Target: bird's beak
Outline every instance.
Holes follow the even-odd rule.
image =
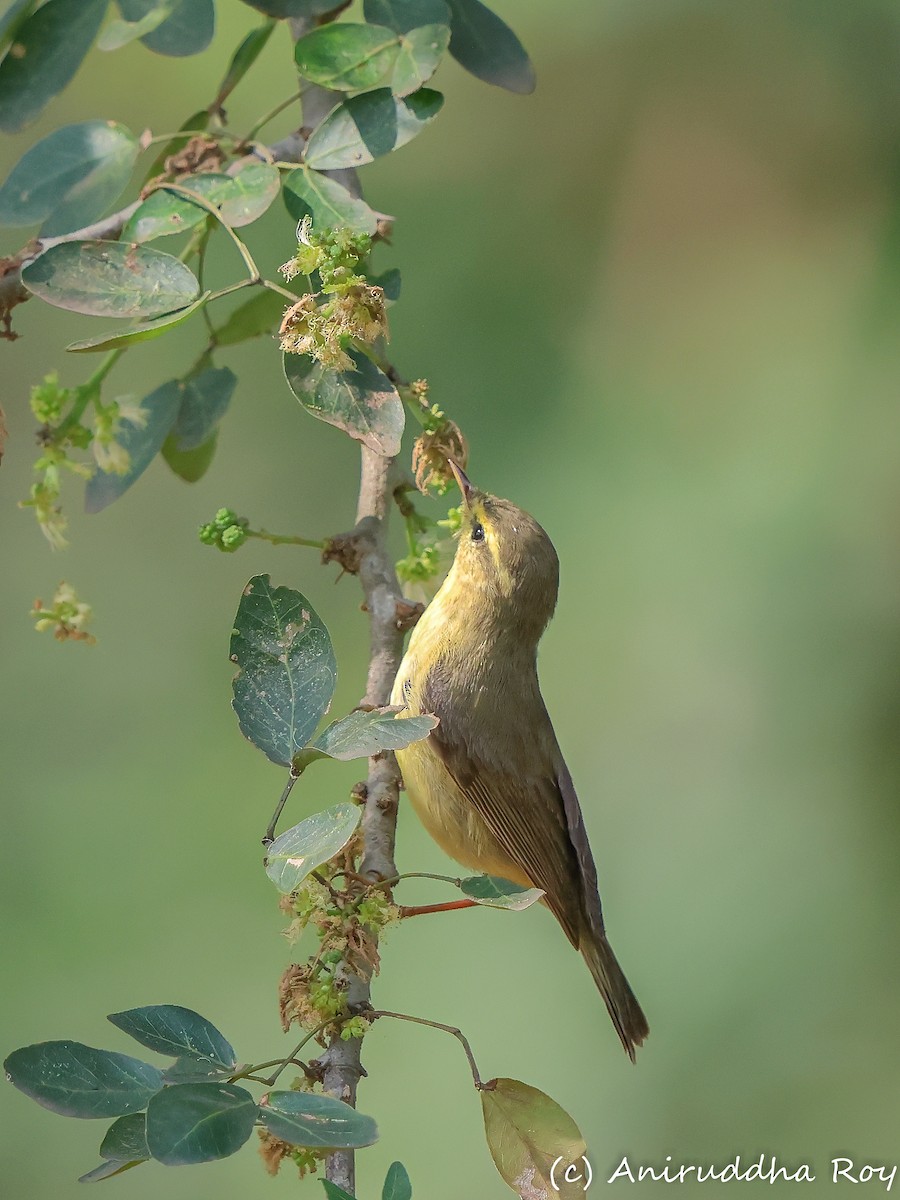
[[[448,463],[453,473],[462,494],[464,503],[467,507],[475,490],[467,477],[460,467],[451,459],[447,459]]]

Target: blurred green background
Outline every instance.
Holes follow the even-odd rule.
[[[537,514],[562,559],[561,603],[540,655],[544,692],[580,793],[598,862],[612,940],[649,1015],[653,1035],[632,1069],[622,1053],[587,973],[548,913],[481,911],[411,921],[386,941],[377,1003],[461,1026],[485,1075],[512,1075],[548,1091],[576,1117],[589,1143],[597,1194],[631,1195],[628,1183],[603,1183],[619,1163],[707,1163],[772,1154],[793,1168],[807,1161],[831,1195],[830,1158],[878,1163],[898,1158],[898,712],[900,701],[900,410],[897,402],[900,221],[900,11],[892,0],[497,0],[534,57],[540,86],[529,99],[487,88],[448,62],[436,80],[448,99],[438,123],[411,146],[363,171],[369,202],[397,217],[394,245],[377,263],[402,267],[405,294],[392,312],[393,356],[467,431],[473,480]],[[352,525],[358,454],[352,442],[299,410],[266,339],[220,353],[240,381],[211,472],[190,489],[158,462],[123,500],[97,517],[82,516],[77,483],[68,488],[71,548],[53,555],[18,500],[27,494],[34,451],[28,387],[55,366],[69,385],[94,366],[61,350],[101,324],[33,302],[14,313],[21,340],[0,346],[10,440],[0,473],[2,540],[3,1049],[63,1036],[129,1051],[104,1014],[145,1003],[179,1002],[211,1016],[248,1060],[282,1053],[274,989],[289,954],[274,893],[261,868],[259,842],[282,776],[240,737],[230,707],[228,635],[242,584],[256,571],[303,590],[331,625],[342,671],[336,711],[347,711],[362,693],[366,632],[356,583],[318,565],[315,552],[253,544],[228,557],[199,545],[195,528],[225,503],[268,529],[320,536]],[[381,1142],[359,1155],[360,1196],[374,1198],[390,1160],[404,1160],[419,1198],[497,1200],[509,1194],[491,1165],[465,1060],[451,1037],[385,1021],[367,1039],[360,1105],[379,1119]],[[215,44],[196,60],[158,59],[140,46],[90,56],[75,82],[27,133],[0,146],[0,178],[35,139],[62,123],[104,116],[165,132],[210,100],[232,46],[257,20],[244,4],[222,3]],[[82,1195],[74,1178],[94,1165],[102,1126],[55,1118],[9,1088],[0,1090],[4,1194],[38,1200]],[[133,1199],[321,1195],[315,1180],[267,1179],[252,1148],[225,1163],[171,1171],[150,1165],[102,1187]],[[96,648],[31,634],[28,607],[64,577],[96,607]],[[142,395],[191,363],[199,327],[131,351],[111,379],[111,393]],[[238,130],[290,92],[293,76],[284,28],[228,108]],[[291,800],[292,820],[342,798],[359,768],[312,771]],[[292,224],[279,207],[249,233],[253,250],[269,273],[291,252]],[[397,851],[403,870],[449,868],[404,804]],[[241,270],[226,245],[219,260],[223,283]],[[423,880],[407,902],[440,898]],[[6,230],[4,253],[25,239]]]

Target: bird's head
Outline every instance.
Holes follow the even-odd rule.
[[[559,571],[557,554],[546,532],[529,514],[509,501],[478,490],[455,464],[451,464],[463,497],[462,518],[453,570],[456,584],[478,589],[502,617],[519,628],[535,630],[538,638],[551,617],[556,604]]]

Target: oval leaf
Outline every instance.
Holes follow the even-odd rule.
[[[388,708],[369,711],[356,711],[328,726],[312,744],[315,749],[333,758],[341,760],[369,757],[383,750],[401,749],[426,737],[438,723],[438,718],[429,715],[406,717],[395,716],[396,709]]]
[[[86,1183],[97,1182],[112,1177],[141,1164],[142,1160],[125,1161],[121,1160],[110,1160],[102,1163],[92,1170],[78,1178],[78,1183]]]
[[[274,1091],[264,1096],[259,1107],[259,1117],[265,1127],[275,1136],[293,1145],[319,1149],[359,1148],[373,1144],[378,1139],[378,1130],[373,1118],[360,1113],[345,1103],[329,1095],[289,1091]]]
[[[353,97],[340,104],[328,114],[310,136],[305,155],[306,164],[318,170],[327,170],[358,167],[403,146],[419,133],[437,115],[443,103],[443,95],[426,87],[404,98],[394,97],[389,88],[382,88]]]
[[[187,1056],[183,1056],[175,1059],[174,1063],[163,1071],[163,1077],[166,1083],[203,1082],[221,1080],[229,1075],[234,1073],[232,1068],[223,1069],[215,1067],[207,1061]]]
[[[566,1183],[563,1177],[554,1179],[553,1166],[560,1158],[565,1165],[579,1163],[586,1150],[586,1145],[574,1120],[551,1098],[537,1089],[516,1080],[500,1078],[487,1083],[481,1093],[486,1137],[489,1149],[500,1174],[513,1190],[527,1200],[554,1200],[558,1196],[571,1200],[583,1193],[581,1185]]]
[[[139,151],[137,139],[125,126],[112,121],[88,121],[58,129],[32,146],[13,168],[0,190],[0,224],[19,227],[45,221],[41,234],[47,236],[68,233],[100,217],[119,196],[127,183]]]
[[[178,450],[185,452],[199,449],[206,444],[230,404],[238,380],[230,369],[210,367],[184,381],[181,405],[172,433]]]
[[[142,43],[149,49],[162,55],[180,57],[193,55],[201,52],[210,44],[215,30],[215,9],[214,0],[170,0],[166,7],[172,11],[141,38]],[[116,0],[126,22],[134,23],[139,22],[161,7],[160,0]]]
[[[321,1181],[325,1194],[327,1200],[354,1200],[354,1197],[334,1183],[326,1179],[322,1179]]]
[[[147,248],[108,241],[79,241],[59,244],[51,247],[23,268],[22,279],[29,291],[55,306],[90,315],[128,318],[157,316],[183,308],[196,299],[199,293],[197,280],[188,268],[176,258]]]
[[[274,335],[283,315],[285,307],[285,299],[269,289],[261,289],[253,297],[234,309],[224,324],[215,331],[215,343],[220,346],[234,345],[254,337],[268,333]]]
[[[412,1190],[408,1174],[402,1163],[395,1161],[389,1166],[382,1191],[382,1200],[411,1200]]]
[[[232,1068],[237,1064],[234,1049],[213,1024],[193,1010],[178,1005],[154,1005],[141,1007],[109,1015],[108,1020],[147,1048],[163,1054],[177,1057],[187,1055],[222,1069]]]
[[[109,1128],[100,1146],[100,1156],[107,1160],[117,1160],[121,1162],[134,1162],[146,1160],[150,1155],[146,1140],[146,1113],[140,1112],[118,1118]]]
[[[399,452],[405,419],[403,405],[394,386],[383,372],[362,352],[350,348],[349,354],[354,363],[353,370],[341,372],[322,367],[307,356],[285,353],[284,358],[285,377],[295,396],[312,415],[341,429],[377,453],[390,458]]]
[[[524,887],[502,878],[494,876],[482,875],[460,880],[459,888],[467,896],[481,905],[518,911],[528,908],[542,898],[545,893],[542,889]]]
[[[499,16],[477,0],[447,0],[451,11],[451,26],[450,53],[464,68],[481,80],[520,94],[533,93],[536,83],[534,69],[527,54],[518,38]]]
[[[101,511],[123,495],[143,473],[161,448],[178,414],[182,397],[182,384],[175,379],[162,385],[142,400],[140,406],[147,418],[143,427],[126,419],[122,420],[115,439],[128,453],[130,462],[127,472],[122,475],[97,470],[87,483],[85,490],[85,509],[89,514]]]
[[[239,45],[233,56],[228,69],[216,95],[216,104],[221,106],[251,67],[267,43],[275,27],[275,21],[269,20],[248,34]]]
[[[37,1044],[14,1051],[4,1063],[7,1078],[20,1090],[43,1106],[62,1115],[81,1118],[101,1118],[141,1111],[163,1085],[161,1072],[155,1067],[126,1055],[93,1048],[73,1041],[56,1041]]]
[[[336,682],[336,660],[328,631],[303,594],[284,587],[273,587],[268,574],[252,578],[245,588],[237,611],[230,649],[231,660],[240,667],[233,681],[233,705],[243,734],[274,762],[289,766],[295,753],[306,745],[330,705]]]
[[[364,0],[364,14],[368,22],[384,25],[401,34],[407,33],[414,29],[431,24],[449,25],[450,15],[446,0]]]
[[[280,191],[279,170],[271,164],[259,162],[249,164],[233,176],[210,172],[193,176],[178,182],[217,208],[223,221],[234,227],[244,226],[258,219],[270,206]],[[124,241],[143,243],[159,237],[182,233],[199,225],[210,216],[209,211],[179,193],[167,190],[164,186],[151,193],[130,218],[122,235]]]
[[[449,44],[450,31],[447,25],[434,24],[415,29],[402,36],[399,51],[392,75],[392,90],[396,96],[402,97],[414,92],[434,74]]]
[[[218,431],[215,431],[207,442],[193,450],[183,451],[178,448],[173,434],[169,435],[163,445],[160,452],[164,460],[174,473],[186,482],[191,483],[196,482],[204,476],[213,460],[217,445]]]
[[[97,40],[97,48],[103,51],[113,51],[155,30],[170,16],[176,0],[160,0],[137,21],[113,20],[104,28]]]
[[[289,895],[310,873],[334,857],[349,841],[359,824],[362,816],[360,808],[352,804],[343,803],[309,817],[276,838],[267,849],[266,872],[281,892]]]
[[[217,201],[222,219],[233,227],[241,227],[252,223],[265,213],[279,194],[281,186],[280,172],[274,164],[260,161],[247,163],[230,178],[231,186],[221,200]]]
[[[218,1160],[234,1153],[250,1138],[257,1116],[257,1106],[251,1094],[232,1083],[179,1083],[167,1087],[152,1098],[147,1107],[147,1143],[153,1158],[167,1165],[174,1166]]]
[[[9,133],[18,132],[37,116],[49,101],[66,87],[74,76],[97,33],[107,8],[107,0],[49,0],[16,30],[14,45],[0,64],[0,130]]]
[[[399,41],[395,32],[383,26],[340,22],[319,27],[297,41],[295,48],[295,58],[300,74],[312,82],[334,90],[358,90],[370,88],[381,80],[393,66],[399,51]]]
[[[298,221],[309,214],[316,229],[345,226],[357,233],[374,234],[377,224],[376,214],[362,199],[354,196],[337,181],[308,167],[301,167],[286,176],[283,187],[285,204],[291,217]]]
[[[68,352],[79,353],[89,353],[100,352],[154,339],[160,336],[168,330],[182,324],[207,303],[211,293],[207,292],[185,308],[148,322],[143,322],[120,332],[114,332],[98,335],[93,338],[71,343],[66,348]]]

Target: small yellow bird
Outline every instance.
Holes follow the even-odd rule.
[[[467,867],[545,891],[545,901],[589,967],[629,1058],[649,1033],[647,1021],[606,939],[595,866],[576,794],[540,692],[536,664],[538,642],[555,609],[558,589],[558,558],[549,537],[531,516],[506,500],[479,492],[452,463],[463,497],[463,523],[452,569],[416,626],[396,678],[391,699],[411,714],[434,713],[441,721],[428,738],[397,752],[406,790],[427,831],[450,856]]]

